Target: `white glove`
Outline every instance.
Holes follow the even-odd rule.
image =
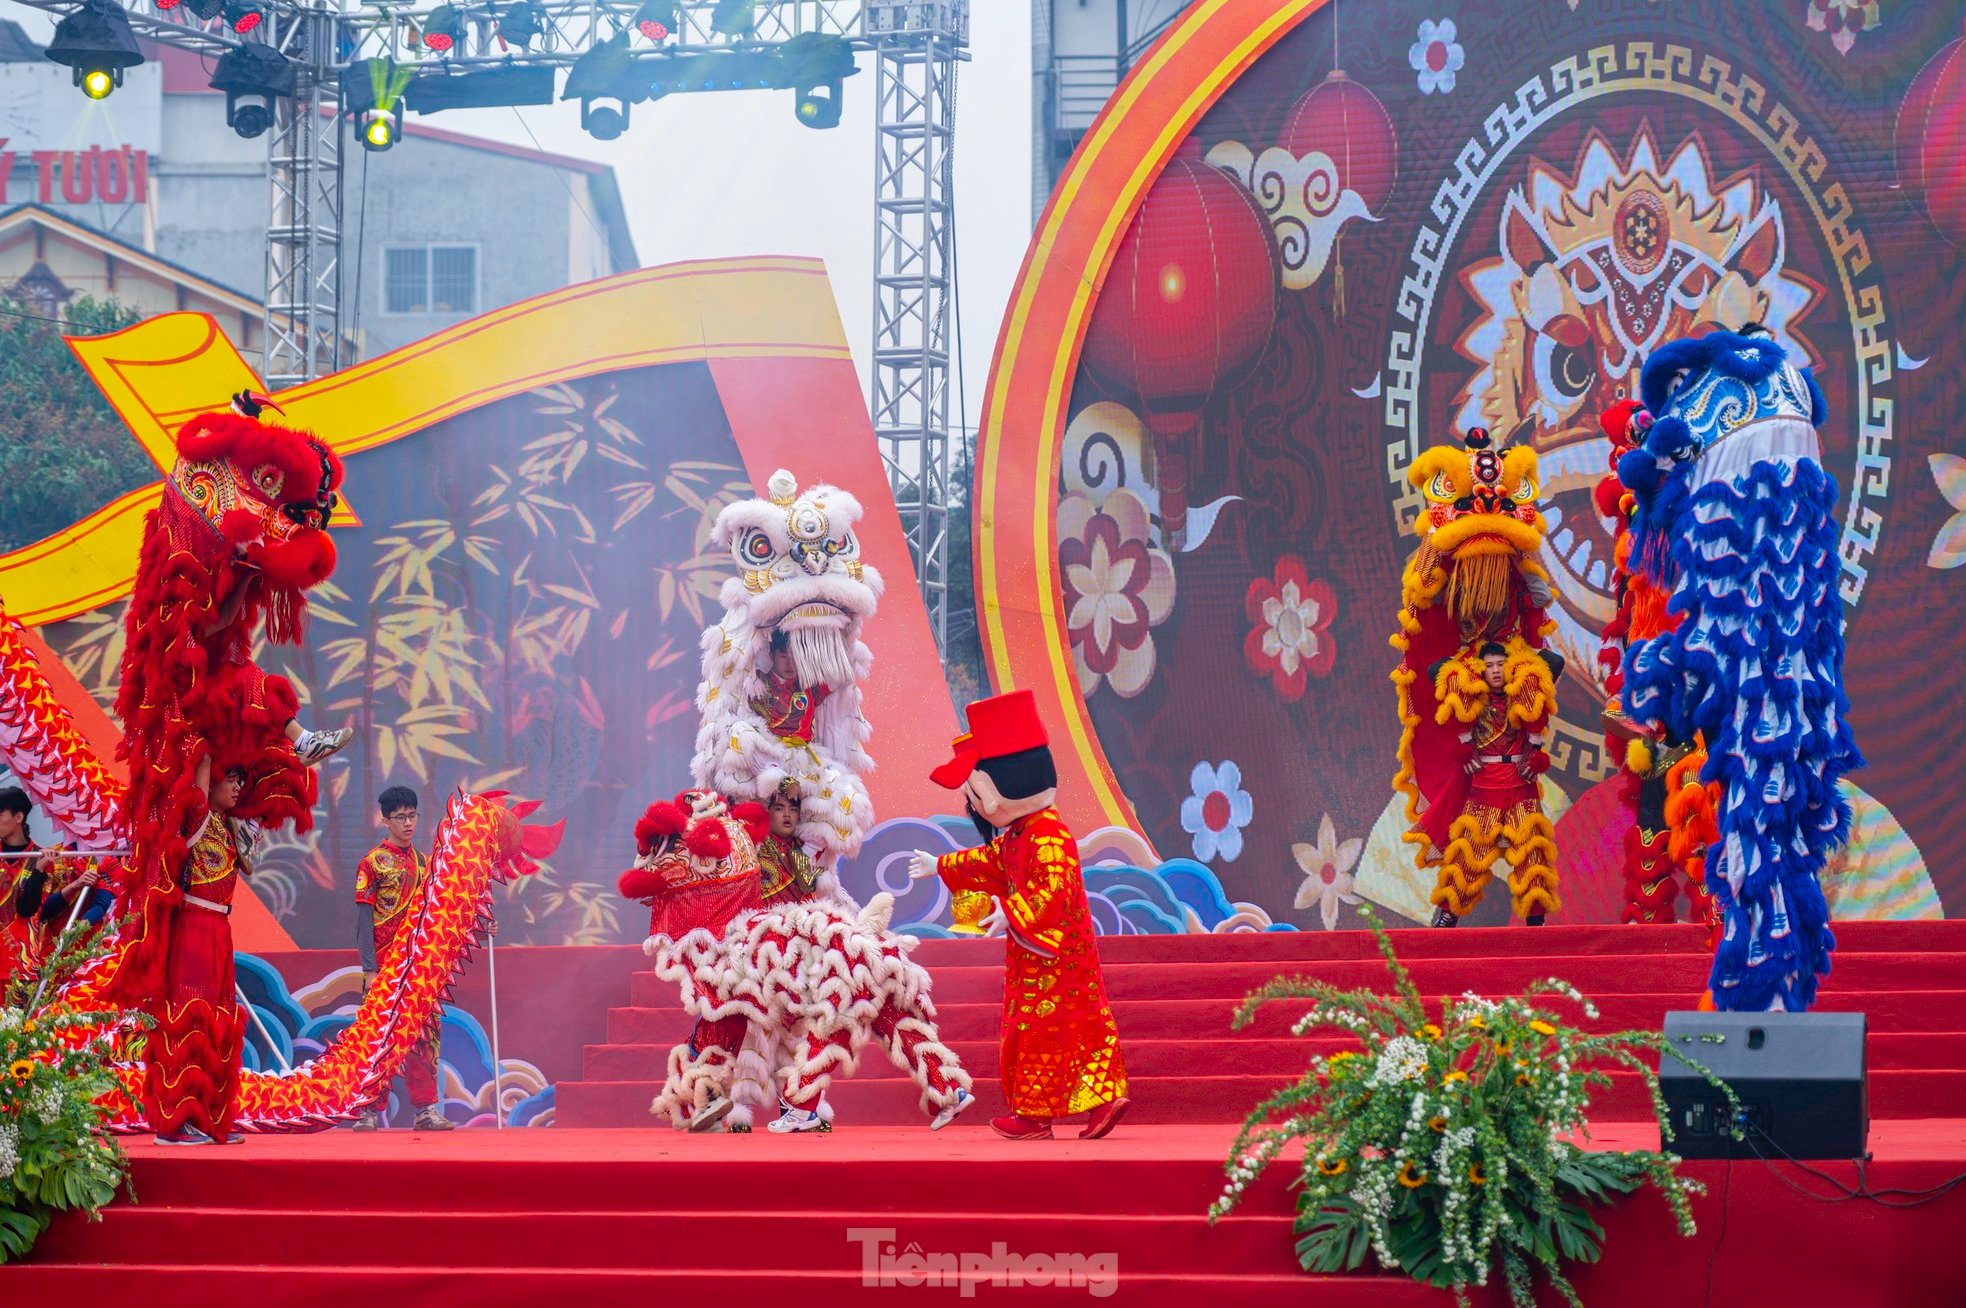
[[[910,858],[909,873],[911,880],[918,880],[936,877],[938,860],[936,855],[923,851],[915,851]]]
[[[991,912],[978,922],[978,926],[985,935],[1001,934],[1007,931],[1007,920],[1001,902],[997,901]]]

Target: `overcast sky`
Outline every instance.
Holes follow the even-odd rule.
[[[633,108],[630,130],[614,142],[596,141],[579,127],[577,105],[444,113],[431,119],[433,125],[608,163],[615,168],[642,264],[759,253],[819,256],[827,263],[850,342],[865,381],[872,309],[874,70],[864,56],[861,72],[845,83],[845,115],[839,128],[817,132],[797,124],[790,92],[730,92],[676,96]],[[1004,306],[1030,234],[1031,120],[1030,6],[1022,0],[977,0],[972,5],[971,59],[959,73],[955,179],[967,422],[975,423]],[[0,11],[45,43],[53,24],[44,12],[1,0]]]

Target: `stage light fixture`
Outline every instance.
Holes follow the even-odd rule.
[[[83,0],[82,4],[59,22],[45,52],[47,59],[71,68],[74,84],[91,100],[101,100],[123,84],[125,69],[144,63],[124,10],[112,0]]]
[[[521,0],[498,11],[496,15],[496,32],[501,42],[517,45],[522,51],[528,49],[532,41],[536,40],[545,28],[546,22],[544,11],[532,0]]]
[[[644,37],[656,43],[664,40],[680,26],[675,0],[645,0],[636,11],[634,18],[637,28]]]
[[[463,20],[453,5],[445,4],[432,9],[423,23],[422,42],[425,47],[439,54],[448,53],[454,49],[462,32]]]
[[[262,135],[274,122],[276,98],[293,96],[295,89],[295,74],[291,63],[276,48],[260,43],[248,43],[227,51],[218,61],[210,82],[211,88],[226,94],[226,123],[241,137],[251,139]]]
[[[782,44],[777,52],[785,84],[795,89],[795,115],[803,125],[816,129],[828,129],[839,126],[843,109],[843,80],[858,71],[851,44],[841,36],[816,33],[803,33]]]
[[[340,88],[343,112],[356,124],[358,138],[363,148],[373,152],[381,152],[392,148],[403,132],[404,93],[413,75],[410,70],[399,68],[388,59],[366,59],[352,64],[342,71]]]
[[[227,5],[227,0],[185,0],[186,7],[199,19],[208,21],[218,17],[223,13]]]
[[[410,111],[425,114],[457,109],[553,104],[555,98],[556,74],[552,68],[515,65],[467,72],[448,65],[418,73],[407,87],[403,97]]]
[[[579,99],[581,106],[581,126],[599,141],[617,139],[628,126],[631,104],[648,96],[647,84],[638,84],[635,63],[628,48],[629,34],[625,29],[593,47],[571,65],[560,99]]]
[[[225,21],[234,33],[244,36],[259,27],[264,18],[264,13],[256,4],[235,2],[224,4],[222,10]]]

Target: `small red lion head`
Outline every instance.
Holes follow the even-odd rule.
[[[178,434],[178,460],[171,473],[171,484],[244,560],[261,571],[272,587],[300,591],[328,578],[335,565],[335,548],[325,528],[336,506],[344,472],[341,460],[325,443],[308,433],[259,419],[264,407],[278,407],[262,396],[242,392],[229,412],[204,413],[191,419]]]

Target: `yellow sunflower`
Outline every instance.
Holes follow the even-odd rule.
[[[1421,1029],[1427,1039],[1438,1041],[1442,1035],[1442,1028],[1435,1023],[1427,1023]]]
[[[1471,1184],[1478,1186],[1483,1185],[1486,1179],[1484,1171],[1478,1163],[1473,1163],[1468,1170],[1468,1178]]]
[[[1320,1174],[1333,1177],[1343,1174],[1348,1168],[1348,1162],[1342,1158],[1333,1159],[1321,1157],[1317,1161],[1316,1166]]]
[[[1412,1161],[1408,1160],[1403,1165],[1396,1179],[1403,1188],[1416,1189],[1427,1182],[1427,1174],[1417,1169]]]
[[[1443,1085],[1468,1081],[1468,1075],[1464,1070],[1455,1069],[1448,1072],[1443,1079]]]
[[[1448,1124],[1448,1119],[1444,1116],[1436,1116],[1431,1118],[1428,1124],[1431,1130],[1435,1133],[1444,1133]]]
[[[1553,1025],[1540,1019],[1531,1022],[1528,1027],[1536,1033],[1547,1037],[1555,1035],[1557,1028]]]
[[[16,1081],[25,1083],[32,1076],[35,1066],[30,1060],[23,1058],[14,1061],[8,1068],[9,1073]]]
[[[1485,1030],[1487,1025],[1484,1018],[1479,1014],[1475,1014],[1467,1017],[1467,1025],[1473,1029],[1478,1030]]]

